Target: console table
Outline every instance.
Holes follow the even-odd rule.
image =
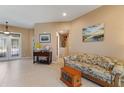
[[[52,52],[50,51],[34,51],[33,54],[33,63],[40,62],[41,63],[50,64],[52,61]]]

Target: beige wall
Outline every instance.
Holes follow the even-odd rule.
[[[38,42],[39,38],[39,34],[43,32],[50,32],[52,35],[52,42],[51,42],[54,52],[54,56],[56,56],[56,43],[57,45],[56,36],[56,32],[66,28],[70,30],[69,39],[69,47],[70,53],[77,52],[83,52],[96,54],[108,56],[112,57],[116,57],[120,59],[124,59],[124,11],[124,6],[103,6],[78,18],[70,22],[62,23],[48,23],[36,24],[35,27],[35,37]],[[104,23],[105,25],[105,37],[103,42],[94,42],[86,43],[82,42],[82,28],[96,24],[100,24],[98,23]]]
[[[56,57],[57,53],[57,39],[56,32],[60,31],[61,30],[68,30],[66,29],[70,30],[70,25],[71,27],[70,23],[66,22],[68,23],[61,23],[55,22],[53,23],[41,23],[35,24],[35,26],[34,30],[35,30],[34,34],[35,38],[35,42],[39,42],[39,34],[44,32],[51,33],[51,43],[42,43],[42,45],[49,44],[52,46],[53,54],[53,60],[55,60],[57,56]]]
[[[22,40],[21,44],[22,42],[22,57],[31,57],[32,55],[32,43],[33,33],[33,29],[27,29],[18,27],[10,26],[8,27],[10,28],[8,28],[10,32],[17,32],[21,33],[22,38],[21,42]],[[0,29],[1,31],[5,31],[5,26],[1,25],[0,24]]]
[[[46,23],[41,23],[35,24],[34,30],[35,40],[38,41],[39,41],[39,34],[45,32],[50,32],[52,36],[52,39],[50,44],[52,45],[53,50],[54,60],[56,57],[56,51],[57,43],[56,32],[66,29],[70,30],[69,39],[69,47],[70,53],[75,52],[79,52],[94,53],[96,54],[109,56],[116,57],[122,59],[124,59],[124,11],[124,6],[103,6],[89,13],[74,20],[70,22],[66,22]],[[86,43],[82,42],[82,28],[92,25],[97,24],[99,23],[104,23],[105,25],[105,38],[103,42],[94,42]],[[24,57],[28,57],[32,56],[32,46],[33,30],[29,29],[22,28],[11,26],[10,25],[9,30],[12,32],[18,32],[22,33],[22,56]],[[2,25],[0,25],[0,30],[4,30],[4,26]]]
[[[109,56],[116,57],[122,59],[124,59],[124,11],[124,6],[103,6],[83,16],[72,21],[72,27],[70,39],[70,48],[71,52],[75,52],[80,51],[88,53],[94,53],[96,54]],[[99,23],[104,23],[105,25],[105,37],[103,42],[97,42],[83,43],[82,40],[82,28],[85,27],[96,24],[98,24]]]

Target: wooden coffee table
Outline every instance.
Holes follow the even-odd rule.
[[[65,67],[61,68],[61,76],[60,80],[61,80],[67,85],[71,87],[79,87],[81,84],[81,72],[73,68],[68,66],[63,66]]]

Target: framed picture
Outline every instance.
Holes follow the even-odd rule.
[[[100,24],[98,24],[87,27],[82,29],[82,41],[85,42],[94,42],[103,41],[104,39],[104,23]]]
[[[49,33],[42,33],[44,34],[40,34],[39,38],[40,36],[40,43],[50,43],[51,41],[51,34]]]

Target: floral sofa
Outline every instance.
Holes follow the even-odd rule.
[[[124,64],[123,64],[117,60],[116,59],[104,56],[93,55],[91,54],[81,53],[83,54],[78,54],[71,56],[64,57],[64,65],[69,66],[70,66],[81,71],[83,76],[84,77],[95,82],[96,83],[100,84],[100,85],[108,87],[121,86],[121,80],[122,76],[124,79]]]

